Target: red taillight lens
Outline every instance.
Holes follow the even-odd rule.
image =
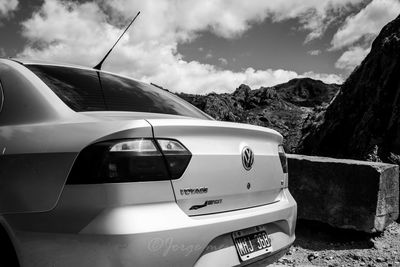
[[[103,142],[94,144],[84,149],[79,155],[72,169],[66,184],[85,184],[108,183],[134,182],[157,181],[173,179],[177,179],[182,175],[190,160],[191,154],[185,147],[175,140],[160,140],[156,141],[152,139],[133,139],[129,140],[122,140]],[[163,141],[168,141],[164,151],[163,147],[160,142],[164,144]]]

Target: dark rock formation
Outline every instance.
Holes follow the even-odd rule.
[[[318,113],[325,109],[325,108],[339,90],[339,85],[333,84],[326,84],[320,81],[308,78],[294,79],[286,83],[270,87],[262,87],[253,91],[249,86],[242,84],[231,94],[219,94],[213,93],[206,95],[194,95],[182,93],[177,95],[191,103],[218,120],[248,123],[272,128],[281,133],[284,137],[284,143],[287,151],[294,151],[302,137],[302,128],[307,125],[316,118]]]
[[[399,210],[399,169],[397,165],[373,162],[337,159],[322,157],[314,157],[298,155],[288,155],[288,160],[290,175],[289,188],[298,205],[298,218],[319,221],[341,228],[348,228],[366,232],[384,231],[385,227],[398,218]]]
[[[339,86],[335,85],[328,85],[320,81],[316,81],[307,77],[302,79],[294,79],[284,84],[280,84],[275,87],[283,99],[297,105],[307,107],[312,107],[321,106],[326,104],[330,102],[338,91]]]
[[[371,51],[363,61],[353,72],[343,85],[339,94],[328,108],[325,114],[319,117],[319,124],[314,120],[304,132],[305,138],[297,152],[305,154],[370,160],[387,162],[400,163],[400,54],[400,16],[384,27],[372,45]]]

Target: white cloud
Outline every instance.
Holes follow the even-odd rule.
[[[213,54],[210,52],[208,52],[205,56],[206,60],[207,59],[213,58]]]
[[[322,81],[328,84],[334,83],[338,84],[342,84],[344,80],[343,79],[341,76],[334,74],[316,73],[312,71],[311,71],[304,73],[300,76],[303,77],[307,77]]]
[[[228,60],[225,58],[222,57],[218,58],[218,61],[223,65],[227,65],[228,64]]]
[[[321,37],[329,26],[333,23],[339,18],[343,15],[347,14],[352,8],[359,5],[366,0],[336,0],[334,1],[319,1],[319,5],[314,9],[309,9],[307,13],[299,20],[303,23],[303,29],[310,31],[305,40],[305,44],[310,41]]]
[[[400,0],[374,0],[354,16],[347,18],[343,26],[341,26],[334,36],[331,42],[331,50],[337,50],[352,45],[359,41],[364,41],[361,39],[367,39],[368,42],[374,38],[375,38],[383,26],[398,16],[400,12]]]
[[[308,31],[316,37],[324,31],[323,26],[332,11],[344,9],[363,0],[304,0],[300,2],[295,0],[277,1],[251,0],[251,3],[239,0],[164,0],[116,0],[78,3],[74,1],[45,0],[42,7],[23,23],[23,34],[30,42],[18,56],[47,60],[67,62],[91,66],[95,65],[108,50],[120,34],[121,29],[115,25],[122,25],[140,10],[141,14],[105,63],[104,69],[120,73],[158,84],[171,90],[203,93],[211,91],[225,92],[234,90],[238,84],[247,83],[252,87],[268,86],[283,82],[301,75],[289,70],[256,70],[249,68],[241,72],[218,69],[214,66],[193,61],[185,61],[177,50],[178,43],[190,42],[203,31],[210,31],[224,38],[236,38],[245,32],[252,24],[260,22],[269,16],[274,22],[292,18],[299,19],[302,28]],[[326,74],[324,78],[333,80]]]
[[[299,74],[295,72],[281,69],[274,70],[270,69],[264,70],[256,70],[252,68],[248,68],[242,72],[235,72],[228,70],[219,70],[211,65],[206,65],[193,61],[189,63],[181,62],[181,65],[177,65],[165,72],[159,72],[157,76],[154,76],[147,80],[148,82],[152,81],[157,84],[159,84],[166,88],[174,88],[178,91],[189,92],[187,91],[197,86],[198,89],[192,92],[203,94],[213,92],[219,93],[226,92],[233,92],[238,85],[243,83],[248,85],[252,88],[258,88],[262,86],[272,86],[277,84],[284,83],[295,78],[309,77],[315,79],[321,80],[327,83],[341,83],[344,81],[339,76],[332,74],[319,74],[312,72],[308,72],[303,74]],[[186,78],[181,80],[180,76]]]
[[[109,0],[106,4],[128,17],[141,9],[146,16],[142,23],[148,26],[153,24],[149,35],[156,35],[159,33],[165,33],[165,29],[172,33],[180,35],[182,39],[194,37],[193,33],[208,29],[220,36],[230,38],[238,36],[248,29],[252,23],[260,22],[269,17],[276,21],[280,21],[290,19],[298,19],[302,28],[310,32],[313,37],[307,37],[311,39],[318,37],[323,33],[327,25],[334,21],[335,15],[361,3],[366,0],[291,0],[277,1],[251,0],[251,2],[240,0],[179,0],[175,1],[171,0],[150,0],[146,1],[132,0]]]
[[[6,57],[7,53],[5,52],[4,48],[0,47],[0,57]]]
[[[320,54],[321,54],[321,50],[317,49],[318,50],[311,50],[307,52],[307,53],[311,55],[316,56]]]
[[[346,50],[337,61],[335,65],[337,68],[342,69],[351,70],[360,63],[369,52],[372,41],[379,33],[383,26],[398,16],[400,12],[400,0],[373,0],[364,8],[354,15],[347,18],[343,25],[338,30],[334,35],[332,40],[330,49],[331,51],[345,49]]]
[[[336,67],[340,69],[344,69],[350,71],[352,71],[355,67],[361,63],[361,62],[369,52],[371,48],[364,48],[357,46],[350,48],[342,54],[335,64],[335,68]]]
[[[4,17],[8,17],[11,12],[16,10],[18,6],[18,0],[0,0],[0,18]]]
[[[280,83],[286,82],[291,79],[298,77],[299,75],[295,72],[283,70],[272,70],[270,69],[261,71],[249,68],[242,72],[233,72],[229,70],[217,70],[214,66],[201,64],[197,62],[193,61],[188,63],[181,62],[181,65],[176,65],[167,72],[161,72],[150,78],[157,84],[161,84],[167,88],[174,88],[178,91],[182,91],[187,92],[194,87],[199,88],[193,92],[202,94],[212,92],[222,93],[223,92],[232,92],[239,84],[244,83],[253,88],[258,88],[262,86],[271,86]],[[185,77],[185,79],[181,79],[180,76]]]

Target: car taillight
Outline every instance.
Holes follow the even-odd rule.
[[[283,145],[279,145],[278,147],[278,151],[279,157],[281,164],[284,175],[284,179],[282,184],[284,187],[288,187],[288,164],[286,155],[284,149]]]
[[[165,158],[171,178],[172,179],[178,179],[182,175],[190,161],[191,157],[191,153],[181,144],[177,140],[161,139],[157,139],[160,148]]]
[[[67,184],[85,184],[108,183],[135,182],[157,181],[174,179],[178,179],[184,172],[191,158],[191,153],[181,144],[175,140],[160,139],[158,140],[141,138],[143,139],[115,140],[93,144],[82,150],[74,164],[67,181]]]

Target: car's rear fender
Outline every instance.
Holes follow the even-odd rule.
[[[55,207],[67,179],[70,170],[77,156],[82,149],[90,144],[104,140],[123,138],[152,137],[151,127],[145,120],[123,121],[96,121],[92,118],[91,120],[81,118],[72,122],[52,122],[33,124],[0,126],[0,213],[31,212],[48,211]]]

